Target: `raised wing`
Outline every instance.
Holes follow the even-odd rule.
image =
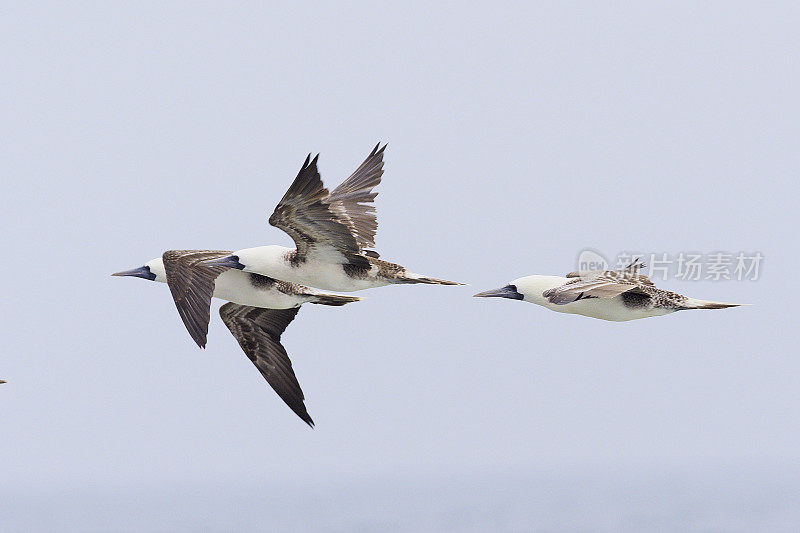
[[[317,167],[318,154],[312,161],[309,155],[296,178],[275,209],[269,220],[270,224],[281,229],[291,236],[297,247],[296,262],[303,262],[310,256],[317,254],[324,255],[327,261],[338,261],[362,268],[369,268],[369,261],[360,254],[360,247],[345,218],[341,213],[342,209],[333,207],[328,201],[329,192],[323,185]]]
[[[197,264],[203,261],[225,257],[231,253],[227,251],[195,250],[168,250],[162,256],[168,284],[180,316],[191,336],[201,348],[205,347],[207,341],[208,325],[210,317],[210,307],[215,285],[215,279],[227,268],[202,265]]]
[[[570,272],[566,277],[570,279],[563,285],[543,292],[543,297],[547,298],[551,303],[562,305],[586,298],[612,298],[626,292],[654,286],[651,280],[645,275],[637,273],[645,265],[636,260],[620,271],[595,271],[582,273],[576,272]]]
[[[220,316],[244,352],[262,374],[269,384],[287,405],[304,421],[310,426],[315,426],[304,405],[304,396],[293,370],[291,362],[284,348],[280,342],[281,335],[298,312],[300,308],[282,309],[267,309],[228,303],[220,307]]]
[[[379,142],[360,166],[350,176],[331,192],[328,201],[343,222],[347,225],[362,251],[366,248],[371,248],[375,246],[375,236],[378,224],[375,209],[373,202],[378,193],[371,191],[380,184],[383,173],[383,156],[386,146],[381,147]]]

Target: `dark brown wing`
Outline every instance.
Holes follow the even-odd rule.
[[[325,261],[338,262],[368,269],[370,264],[365,257],[361,256],[358,242],[340,213],[328,203],[329,192],[323,185],[317,167],[317,155],[312,161],[309,155],[296,178],[279,203],[268,220],[270,224],[281,229],[291,236],[297,247],[296,261],[302,262],[314,255],[322,256]]]
[[[381,147],[379,142],[356,171],[331,192],[328,201],[343,221],[347,224],[361,249],[375,247],[375,236],[378,224],[375,209],[373,202],[378,193],[371,191],[380,184],[384,166],[383,157],[386,146]]]
[[[304,405],[304,396],[293,370],[290,359],[280,341],[281,334],[298,313],[299,308],[283,309],[267,309],[228,303],[220,307],[220,316],[244,352],[259,370],[269,384],[294,413],[313,428],[314,424]]]
[[[168,250],[162,256],[168,284],[180,316],[191,336],[200,347],[204,348],[207,341],[208,325],[210,317],[210,307],[215,285],[215,280],[227,267],[206,266],[197,264],[203,261],[224,257],[232,253],[228,251],[194,250]]]

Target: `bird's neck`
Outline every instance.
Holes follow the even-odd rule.
[[[568,281],[566,277],[558,276],[533,275],[517,279],[512,282],[517,288],[518,292],[522,293],[526,301],[540,305],[545,305],[549,303],[547,299],[542,294],[548,290],[562,285]]]

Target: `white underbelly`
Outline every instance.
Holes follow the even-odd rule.
[[[240,270],[230,269],[217,276],[213,296],[228,301],[242,305],[274,309],[284,309],[296,307],[307,301],[309,298],[284,293],[273,287],[254,286],[251,282],[249,274]]]
[[[613,321],[626,321],[664,315],[674,311],[670,309],[658,308],[651,309],[645,308],[638,309],[629,307],[624,304],[621,296],[617,296],[613,298],[592,298],[580,300],[563,305],[557,305],[548,302],[545,307],[554,311],[563,313],[578,314],[599,319]]]
[[[287,281],[320,289],[341,292],[350,292],[388,285],[388,281],[377,276],[377,267],[373,266],[364,278],[354,278],[348,275],[341,264],[331,263],[307,262],[294,267],[288,265],[273,277]]]

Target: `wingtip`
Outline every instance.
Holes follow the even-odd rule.
[[[191,338],[196,343],[199,348],[204,349],[207,343],[207,328],[204,333],[201,326],[193,323],[188,323],[187,324],[185,320],[184,323],[187,327]],[[183,318],[183,315],[180,317]]]
[[[295,411],[296,414],[300,417],[302,421],[306,423],[311,429],[315,429],[315,424],[313,420],[303,406],[303,410],[301,411]]]

